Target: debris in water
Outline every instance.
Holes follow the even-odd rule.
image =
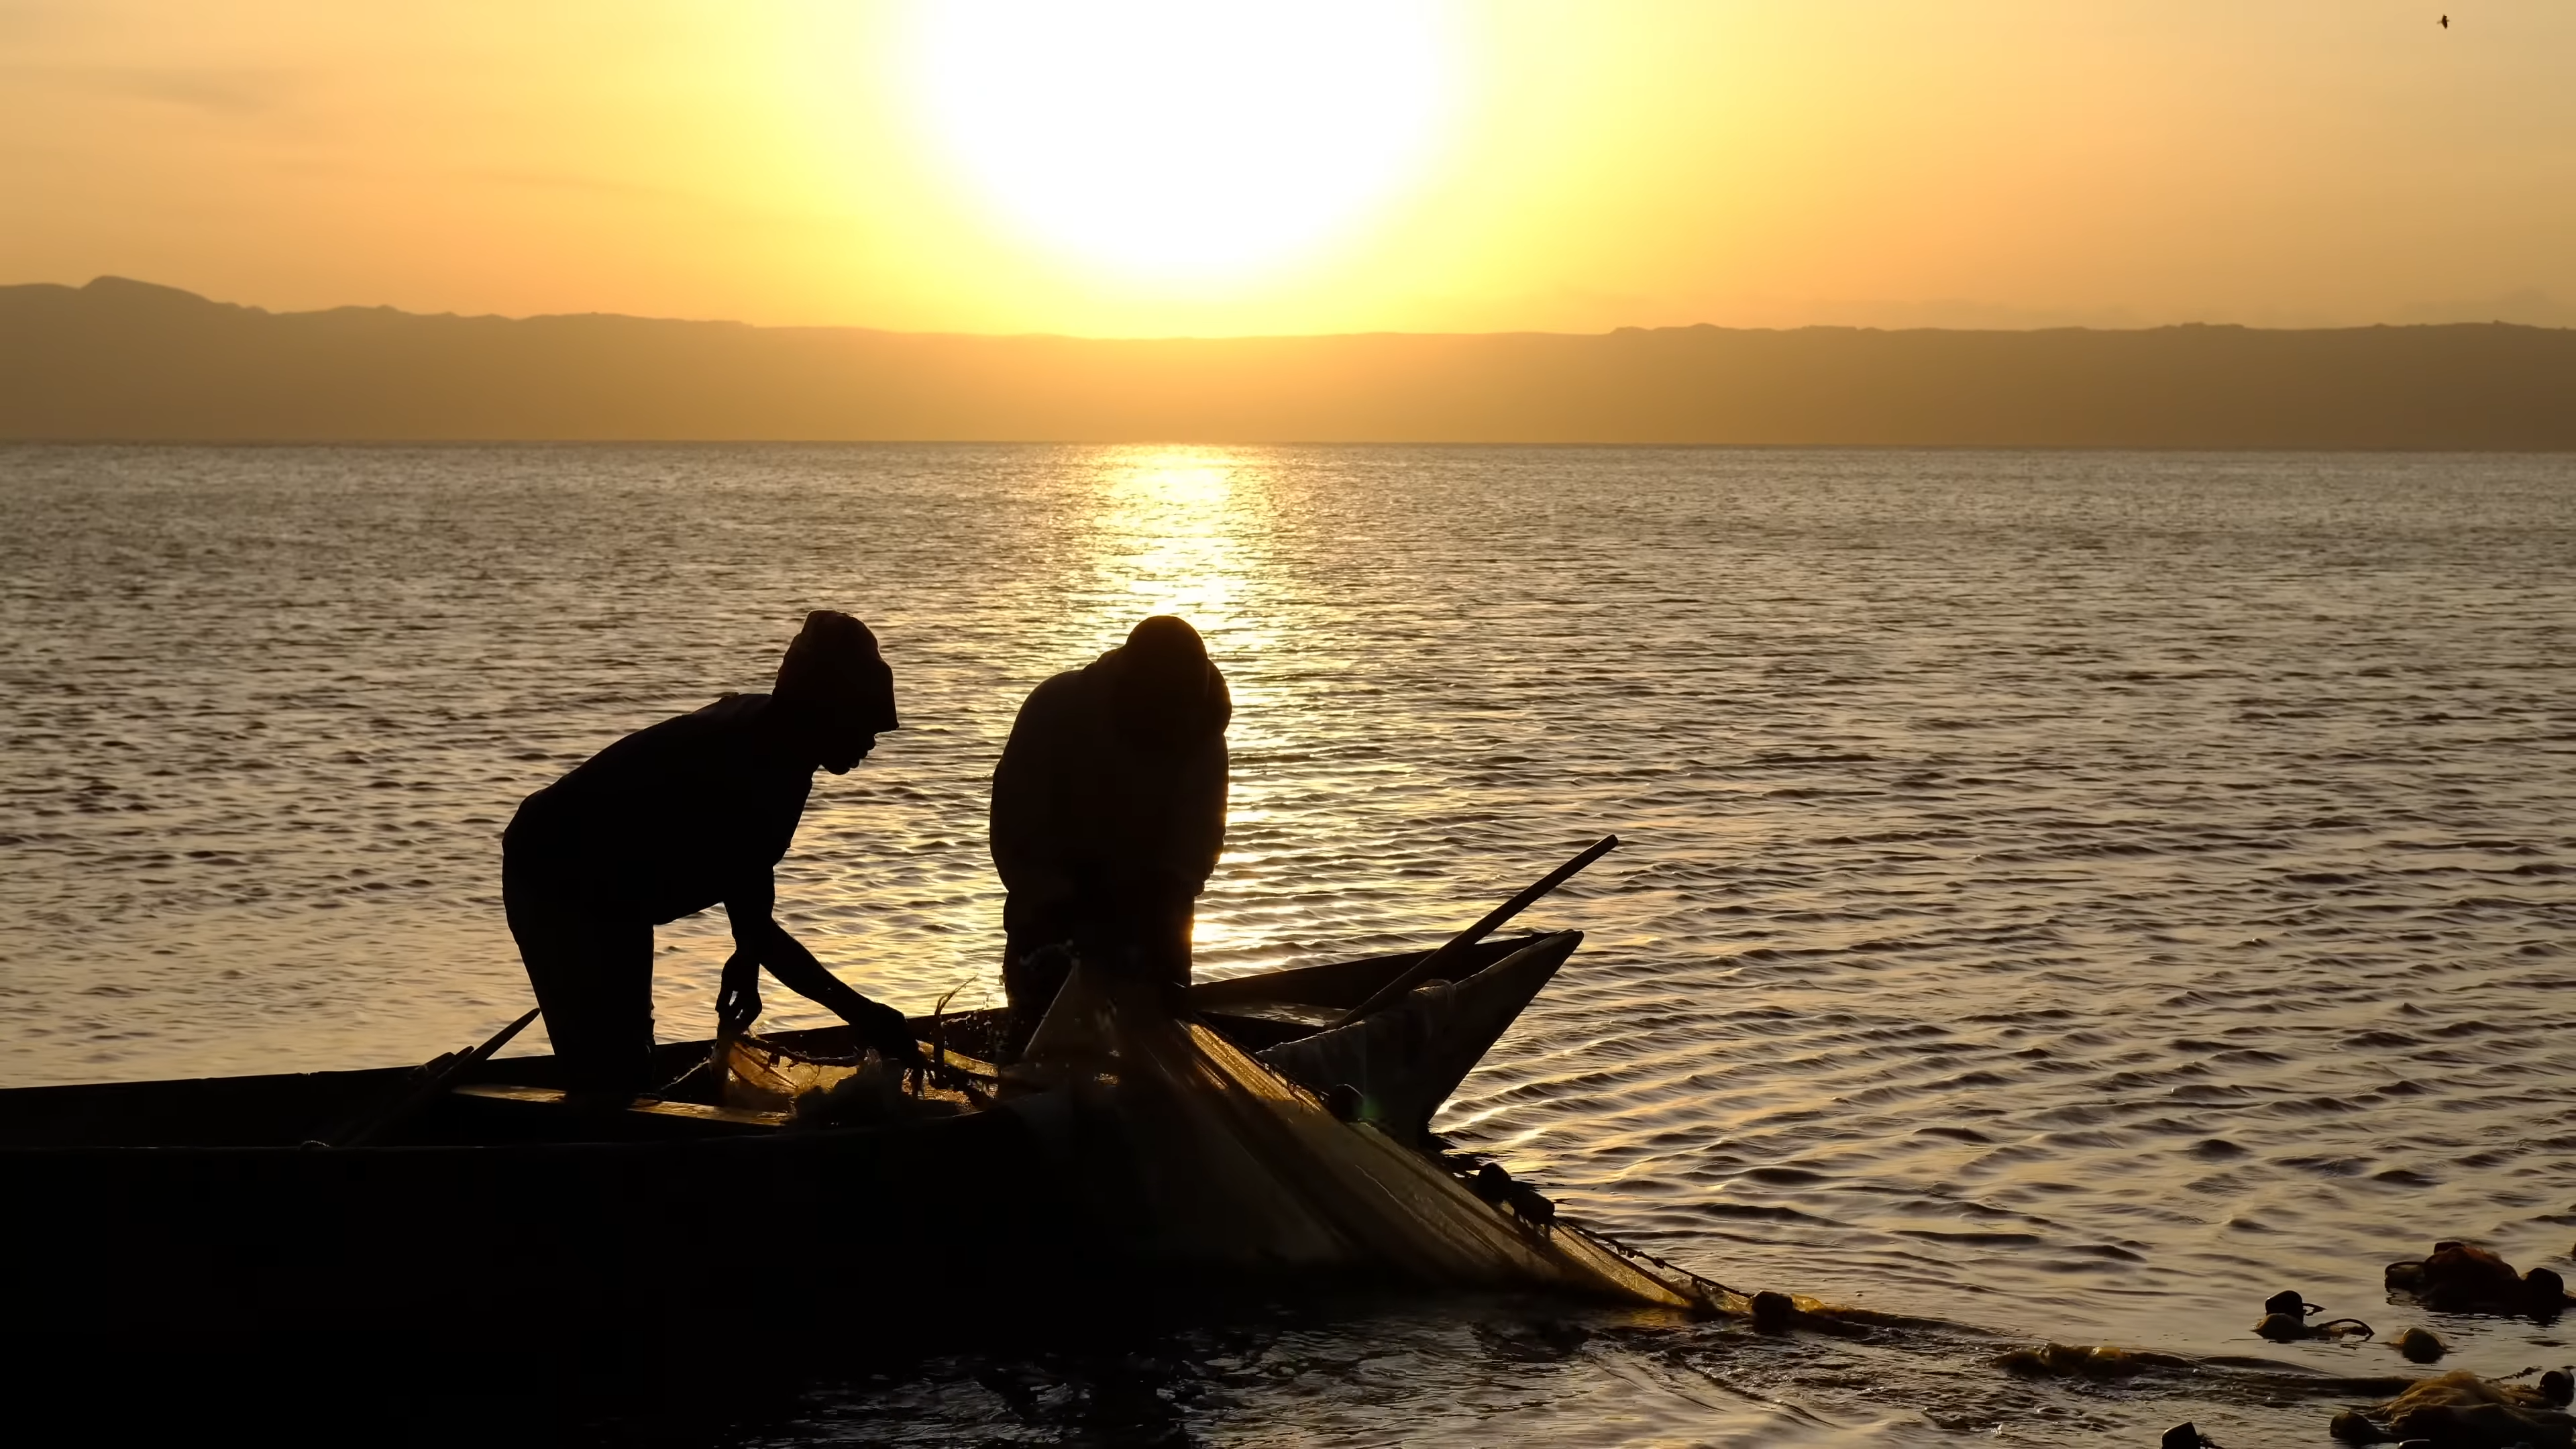
[[[1755,1294],[1751,1301],[1751,1315],[1753,1326],[1759,1331],[1767,1333],[1784,1332],[1791,1326],[1796,1316],[1795,1306],[1788,1294],[1767,1290]]]
[[[2285,1314],[2302,1319],[2325,1311],[2321,1306],[2305,1302],[2303,1294],[2286,1290],[2273,1295],[2264,1302],[2263,1307],[2267,1315]]]
[[[2410,1362],[2429,1363],[2439,1360],[2447,1351],[2447,1345],[2437,1336],[2428,1330],[2420,1327],[2410,1327],[2395,1337],[2390,1343]]]
[[[2107,1345],[2095,1347],[2050,1343],[2038,1348],[2013,1350],[1994,1360],[2001,1367],[2016,1374],[2105,1379],[2131,1377],[2146,1367],[2126,1350]]]
[[[2438,1312],[2511,1314],[2550,1317],[2564,1310],[2570,1302],[2560,1275],[2546,1267],[2519,1273],[2496,1253],[2460,1240],[2438,1241],[2430,1257],[2390,1264],[2385,1271],[2385,1285],[2390,1291],[2411,1296],[2427,1308]]]
[[[2501,1449],[2523,1443],[2539,1449],[2568,1449],[2576,1440],[2576,1419],[2556,1408],[2547,1376],[2538,1388],[2482,1379],[2470,1372],[2456,1371],[2419,1380],[2396,1397],[2367,1411],[2339,1411],[2330,1422],[2329,1431],[2340,1442],[2359,1444],[2422,1440],[2438,1449]]]
[[[2254,1331],[2260,1336],[2274,1342],[2292,1342],[2306,1340],[2342,1341],[2348,1339],[2367,1339],[2374,1336],[2374,1331],[2367,1323],[2355,1318],[2341,1318],[2310,1325],[2292,1314],[2272,1312],[2256,1323]]]

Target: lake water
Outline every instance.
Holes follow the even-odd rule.
[[[2569,1272],[2576,1195],[2576,458],[1635,450],[514,447],[506,449],[0,449],[0,1084],[391,1064],[474,1042],[529,1002],[499,911],[497,836],[518,799],[622,733],[764,681],[805,609],[846,607],[878,629],[907,722],[853,775],[823,778],[779,885],[784,920],[865,991],[908,1008],[993,997],[999,901],[982,845],[986,779],[1021,695],[1164,610],[1196,621],[1234,685],[1232,840],[1200,913],[1203,974],[1399,948],[1454,928],[1606,830],[1627,844],[1528,919],[1591,933],[1582,951],[1442,1115],[1443,1128],[1553,1189],[1565,1210],[1719,1279],[1939,1321],[1850,1340],[1644,1325],[1556,1309],[1430,1304],[1020,1364],[943,1360],[803,1390],[733,1432],[742,1441],[2141,1445],[2185,1417],[2230,1446],[2321,1443],[2336,1398],[2243,1358],[2351,1375],[2404,1368],[2386,1347],[2265,1346],[2249,1327],[2280,1287],[2391,1332],[2428,1317],[2383,1301],[2380,1266],[2457,1235]],[[665,929],[658,1006],[665,1036],[703,1035],[725,943],[720,915]],[[2015,1379],[1992,1355],[2049,1339],[2169,1351],[2183,1364],[2112,1385]],[[2576,1360],[2572,1326],[2448,1319],[2454,1365],[2497,1374]],[[772,1022],[819,1019],[779,990]]]

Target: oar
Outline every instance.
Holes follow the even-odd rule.
[[[1449,964],[1529,906],[1620,844],[1617,835],[1605,836],[1412,965],[1332,1024],[1334,1028],[1350,1024],[1401,998],[1422,981],[1433,979],[1436,970]]]
[[[357,1130],[344,1136],[336,1145],[347,1147],[361,1146],[402,1121],[428,1101],[445,1091],[461,1074],[482,1063],[540,1016],[542,1008],[532,1008],[479,1046],[462,1055],[435,1059],[423,1068],[427,1078],[394,1105]]]

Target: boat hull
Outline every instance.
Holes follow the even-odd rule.
[[[435,1335],[488,1316],[493,1303],[533,1296],[580,1312],[545,1321],[577,1336],[606,1324],[625,1336],[698,1331],[768,1265],[792,1263],[797,1296],[824,1302],[910,1305],[897,1321],[1027,1311],[1034,1300],[1145,1305],[1159,1289],[1187,1297],[1221,1287],[1208,1273],[1164,1263],[1145,1278],[1049,1156],[1062,1151],[1011,1110],[886,1126],[794,1131],[633,1113],[583,1115],[451,1094],[380,1146],[323,1147],[411,1088],[411,1069],[0,1091],[0,1234],[17,1248],[2,1271],[20,1339],[236,1331],[263,1338],[327,1338],[357,1321]],[[1209,984],[1201,1010],[1240,1046],[1268,1050],[1303,1039],[1340,1004],[1357,1001],[1419,957],[1400,955],[1272,974],[1269,992],[1245,979]],[[1544,972],[1505,973],[1514,1000],[1484,999],[1480,1053],[1580,939],[1570,933],[1482,947],[1475,965],[1548,957]],[[543,1089],[554,1079],[551,1057],[486,1062],[477,1080]],[[1454,1087],[1464,1039],[1454,1030],[1423,1080]],[[1391,1092],[1405,1091],[1400,1052],[1368,1064]],[[675,1076],[708,1047],[687,1042],[660,1049]],[[916,1024],[959,1040],[990,1024],[954,1019]],[[825,1049],[841,1040],[828,1031],[783,1035]]]

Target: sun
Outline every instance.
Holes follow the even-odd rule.
[[[920,0],[908,18],[904,72],[916,116],[959,177],[1017,230],[1047,247],[1132,278],[1188,284],[1246,276],[1286,264],[1353,230],[1428,169],[1450,117],[1458,84],[1454,30],[1445,6],[1392,0],[1303,0],[1287,4],[1226,0]]]

